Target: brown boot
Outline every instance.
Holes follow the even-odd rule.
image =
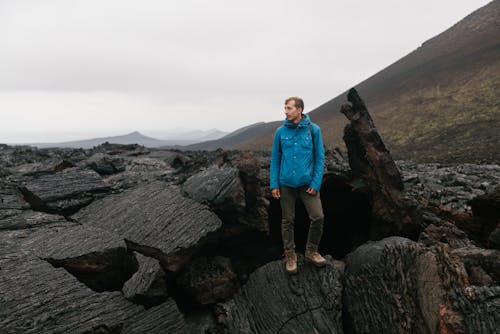
[[[294,250],[293,249],[291,250],[286,250],[284,251],[285,257],[285,268],[287,273],[291,275],[296,274],[297,272],[297,256]]]
[[[320,255],[317,251],[307,251],[306,249],[305,255],[305,259],[310,262],[312,262],[315,266],[320,267],[322,267],[326,265],[327,264],[327,260]]]

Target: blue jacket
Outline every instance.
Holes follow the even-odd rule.
[[[283,186],[293,187],[308,186],[318,191],[320,190],[324,169],[324,150],[320,127],[311,122],[308,115],[302,114],[303,118],[297,125],[287,120],[276,131],[273,142],[270,171],[270,188],[273,189]]]

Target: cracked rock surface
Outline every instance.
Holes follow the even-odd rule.
[[[499,282],[500,261],[495,223],[498,211],[497,192],[500,166],[494,165],[450,165],[397,162],[405,186],[400,195],[421,206],[420,234],[411,240],[395,236],[377,241],[368,241],[369,229],[384,228],[384,220],[373,223],[365,179],[355,178],[341,151],[327,152],[326,172],[322,188],[322,200],[325,211],[325,233],[319,250],[342,261],[327,256],[331,264],[322,269],[315,268],[299,254],[299,275],[286,276],[281,256],[280,203],[271,198],[269,188],[269,152],[216,151],[212,152],[150,149],[135,145],[117,145],[107,143],[89,150],[45,149],[0,145],[0,333],[196,333],[213,334],[256,333],[493,333],[500,327]],[[307,215],[304,208],[297,204],[296,238],[299,245],[307,236]]]
[[[299,260],[299,273],[295,276],[288,276],[285,272],[282,260],[269,263],[255,271],[250,277],[248,281],[235,296],[232,301],[222,304],[220,312],[221,322],[228,333],[343,333],[342,324],[342,307],[341,296],[342,292],[341,271],[330,264],[323,268],[319,269],[308,263],[300,255]]]

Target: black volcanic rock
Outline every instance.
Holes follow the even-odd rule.
[[[342,308],[341,297],[342,293],[341,272],[331,264],[321,269],[315,268],[312,264],[306,263],[301,255],[299,261],[299,274],[291,277],[285,273],[283,261],[276,261],[269,263],[258,269],[251,275],[248,281],[235,296],[233,300],[220,305],[218,319],[223,328],[229,333],[294,333],[298,334],[309,333],[343,333],[342,320]]]
[[[229,167],[221,168],[217,166],[213,166],[188,178],[182,188],[183,192],[189,197],[201,203],[208,204],[215,206],[227,204],[228,205],[237,205],[244,206],[244,196],[242,188],[238,178],[238,169]]]
[[[96,153],[81,163],[85,164],[84,165],[89,167],[101,175],[109,175],[124,171],[125,171],[125,162],[123,158],[116,157],[112,156],[102,153]]]
[[[115,234],[92,226],[83,226],[47,215],[42,218],[43,224],[39,223],[29,229],[0,232],[0,242],[9,246],[3,252],[10,258],[20,258],[25,255],[34,256],[47,261],[56,267],[64,268],[92,289],[96,291],[109,291],[120,290],[123,284],[137,268],[136,259],[128,252],[124,241]]]
[[[129,248],[158,259],[164,268],[175,271],[189,256],[190,252],[196,248],[202,239],[212,232],[217,231],[221,226],[221,220],[205,206],[182,196],[178,188],[159,181],[142,185],[119,194],[109,196],[93,203],[77,213],[72,217],[82,224],[104,229],[115,233],[126,240]]]
[[[96,172],[89,170],[83,170],[76,168],[70,168],[54,174],[44,175],[29,181],[20,187],[22,193],[33,209],[53,213],[70,214],[93,201],[99,195],[109,191],[109,187]]]
[[[239,282],[229,259],[219,256],[213,258],[201,257],[190,262],[179,275],[177,279],[177,284],[184,290],[187,295],[191,296],[193,300],[202,305],[212,304],[221,301],[230,297],[236,292],[239,287]]]
[[[150,309],[131,318],[123,328],[119,334],[140,334],[144,333],[151,334],[163,334],[167,333],[178,334],[182,334],[187,333],[186,329],[186,325],[184,321],[183,316],[179,311],[174,301],[169,300],[158,306],[150,308]]]
[[[279,202],[270,200],[269,183],[269,152],[218,151],[214,152],[183,152],[108,144],[89,150],[43,150],[0,147],[0,165],[13,171],[0,178],[0,333],[15,333],[225,333],[392,333],[492,333],[499,326],[499,251],[479,248],[465,227],[472,220],[467,203],[471,198],[491,192],[500,182],[497,165],[459,165],[398,163],[405,186],[404,196],[417,199],[422,208],[422,232],[417,242],[398,238],[369,243],[356,248],[367,240],[364,234],[373,221],[362,182],[355,178],[339,152],[328,152],[326,164],[328,171],[323,180],[322,199],[326,222],[321,251],[340,258],[349,253],[345,275],[340,261],[323,269],[314,268],[299,255],[299,275],[290,277],[284,273],[282,261],[276,261],[281,252],[280,215]],[[83,169],[110,186],[112,194],[88,191],[94,201],[70,217],[31,210],[17,187]],[[190,195],[209,206],[181,195],[185,181],[208,171],[224,175],[211,184],[208,179],[199,176]],[[89,161],[100,160],[106,171],[109,160],[123,163],[124,170],[101,177],[91,169]],[[298,204],[296,238],[305,240],[308,225],[305,209]],[[15,171],[16,166],[42,166],[54,163],[57,170],[24,174]],[[229,190],[221,185],[237,183],[237,199],[218,191],[202,193],[207,189]],[[86,175],[75,173],[74,182],[85,186]],[[58,200],[72,201],[75,195],[68,191]]]
[[[500,187],[500,165],[494,165],[452,164],[428,163],[417,163],[409,161],[397,161],[397,165],[401,172],[405,183],[405,189],[414,197],[418,198],[420,197],[451,210],[462,211],[470,211],[471,209],[469,201],[478,196],[493,192],[496,187]]]
[[[377,240],[392,235],[400,235],[412,238],[416,238],[421,230],[421,213],[416,203],[405,195],[403,180],[394,160],[379,134],[364,102],[353,87],[348,94],[349,104],[343,104],[340,111],[351,121],[344,129],[344,140],[348,149],[349,165],[355,178],[366,184],[367,192],[371,208],[373,222],[370,227],[370,238]]]
[[[345,272],[345,287],[343,297],[343,304],[347,307],[345,316],[349,322],[349,326],[354,333],[430,333],[436,324],[428,325],[421,313],[418,303],[419,286],[418,281],[418,255],[422,246],[410,240],[399,237],[390,237],[377,242],[364,244],[347,257]]]
[[[182,186],[182,190],[185,195],[201,203],[209,205],[214,211],[219,213],[219,216],[234,216],[239,211],[244,210],[245,204],[245,195],[237,169],[232,167],[224,167],[212,166],[188,178]]]
[[[165,273],[156,259],[144,256],[139,253],[135,253],[139,266],[138,270],[133,275],[124,285],[122,291],[126,298],[135,302],[148,306],[156,305],[160,304],[166,300],[168,296]]]
[[[268,232],[269,228],[267,223],[269,202],[262,183],[268,180],[261,172],[262,166],[267,164],[262,162],[257,155],[251,152],[224,152],[217,163],[189,177],[182,185],[183,194],[202,203],[206,203],[214,210],[223,221],[231,224],[236,222],[251,226],[262,232]]]
[[[60,268],[55,268],[47,262],[37,258],[26,257],[21,260],[6,260],[0,259],[0,311],[0,327],[5,334],[36,333],[82,333],[99,332],[103,333],[116,332],[130,318],[143,312],[143,308],[129,302],[118,292],[109,292],[97,293],[90,290],[64,269]]]
[[[0,226],[0,230],[20,230],[43,226],[58,223],[62,224],[69,223],[64,217],[59,215],[51,214],[29,210],[9,210],[11,211],[4,210],[0,210],[1,215]],[[8,212],[13,213],[8,216]]]
[[[500,186],[492,192],[482,195],[476,197],[469,202],[474,216],[480,225],[478,240],[488,243],[493,247],[499,243],[495,243],[495,233],[491,238],[490,236],[494,231],[494,230],[499,228],[500,224]]]
[[[422,244],[401,237],[390,237],[377,242],[368,243],[358,248],[347,257],[345,272],[345,285],[343,297],[348,327],[355,333],[433,333],[437,332],[454,333],[492,333],[500,326],[500,290],[498,286],[498,271],[493,268],[498,265],[498,251],[480,249],[468,246],[451,251],[448,245],[426,235],[428,248]],[[481,287],[471,285],[480,283]]]

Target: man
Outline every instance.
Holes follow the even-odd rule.
[[[282,214],[282,235],[285,257],[285,267],[288,274],[297,274],[297,257],[295,251],[294,233],[295,203],[298,197],[303,203],[311,221],[306,247],[305,259],[322,268],[327,262],[318,252],[318,247],[322,236],[324,217],[319,193],[323,175],[324,165],[324,150],[320,127],[311,122],[308,115],[303,114],[304,104],[302,99],[298,97],[290,97],[285,102],[285,111],[286,119],[283,125],[279,127],[275,133],[272,150],[270,177],[270,186],[273,198],[280,199]]]

